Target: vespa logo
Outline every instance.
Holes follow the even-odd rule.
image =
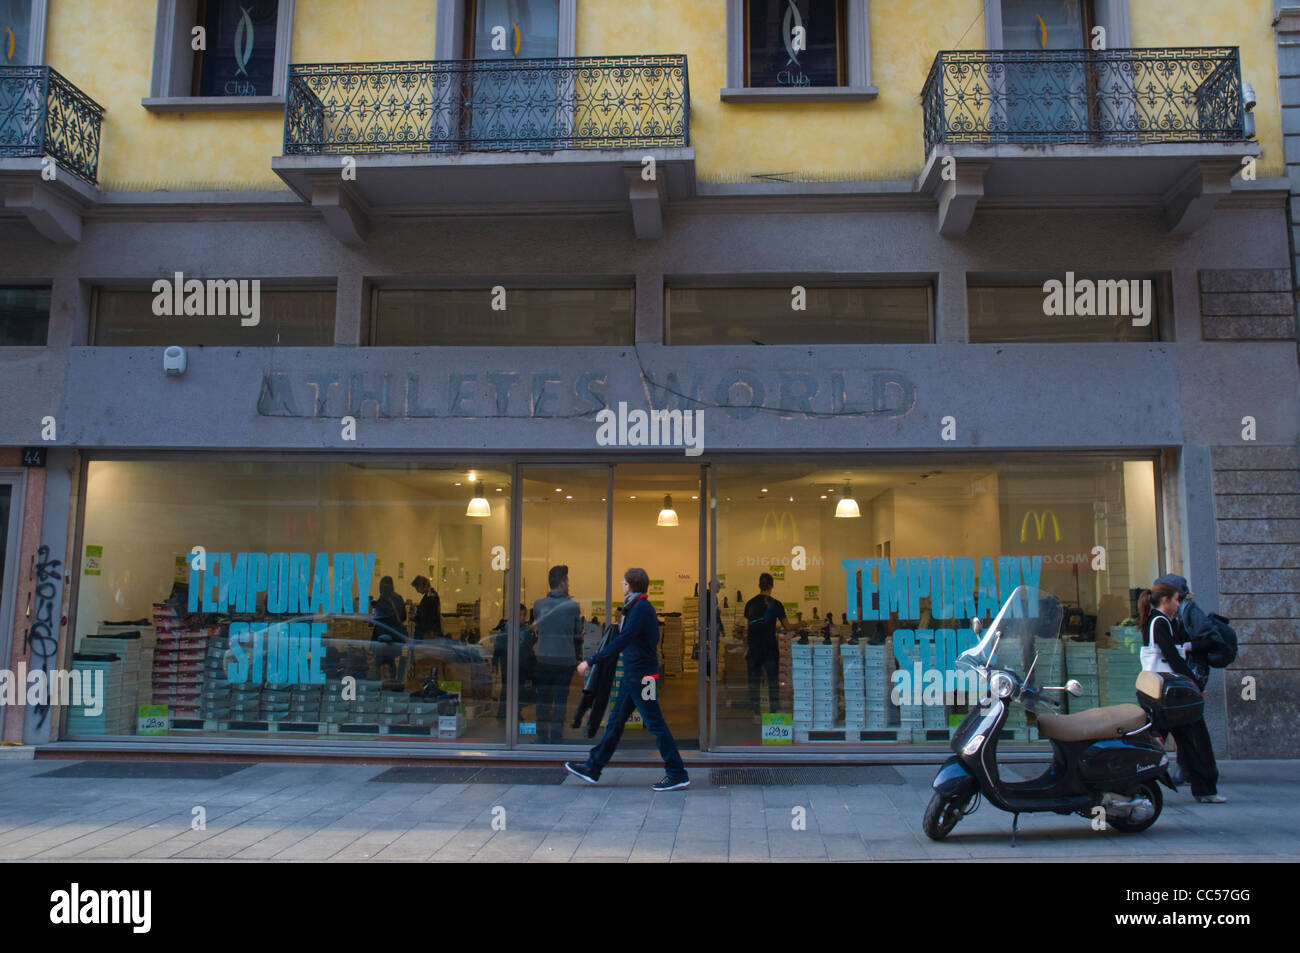
[[[1038,511],[1030,510],[1025,513],[1020,530],[1020,541],[1025,543],[1030,519],[1034,520],[1037,540],[1042,542],[1048,519],[1050,519],[1055,542],[1059,542],[1061,538],[1058,519],[1052,510],[1043,510],[1041,516]]]
[[[235,49],[235,56],[238,68],[236,75],[247,75],[246,68],[251,58],[254,44],[254,26],[247,9],[241,6],[241,17],[236,30],[234,45]]]
[[[775,526],[775,540],[779,542],[785,539],[785,523],[788,518],[790,526],[790,540],[794,541],[797,533],[795,517],[789,510],[783,511],[778,515],[775,510],[769,510],[764,516],[761,528],[760,542],[765,544],[768,540],[769,521]]]

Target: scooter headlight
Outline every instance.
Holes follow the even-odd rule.
[[[991,693],[1001,699],[1009,698],[1015,691],[1015,682],[1009,675],[1001,671],[994,673],[990,680],[989,684]]]

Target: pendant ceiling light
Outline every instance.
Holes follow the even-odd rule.
[[[665,495],[663,508],[658,515],[657,524],[660,527],[675,527],[679,526],[678,516],[672,505],[671,495]]]
[[[860,511],[857,502],[853,497],[850,485],[847,482],[837,503],[835,515],[836,518],[860,518]]]
[[[472,484],[472,497],[467,507],[466,513],[467,517],[491,517],[491,511],[490,504],[481,489],[481,485],[476,482]]]

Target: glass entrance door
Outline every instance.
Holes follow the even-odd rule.
[[[475,61],[522,62],[502,69],[476,67],[469,79],[468,135],[474,150],[528,147],[539,149],[557,148],[555,140],[571,136],[572,75],[547,64],[528,62],[558,56],[559,0],[474,0],[471,33],[467,47]]]
[[[1009,65],[1006,78],[1006,105],[1008,128],[1014,141],[1015,133],[1067,135],[1096,128],[1096,106],[1095,82],[1085,56],[1056,60],[1047,54],[1042,62],[1018,62]],[[1043,51],[1088,49],[1093,19],[1091,0],[1002,0],[1003,41],[1005,49]]]

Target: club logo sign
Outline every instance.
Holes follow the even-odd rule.
[[[235,75],[248,75],[246,68],[251,59],[254,46],[254,26],[247,8],[241,7],[241,17],[236,30],[234,46],[234,52],[238,69]]]

